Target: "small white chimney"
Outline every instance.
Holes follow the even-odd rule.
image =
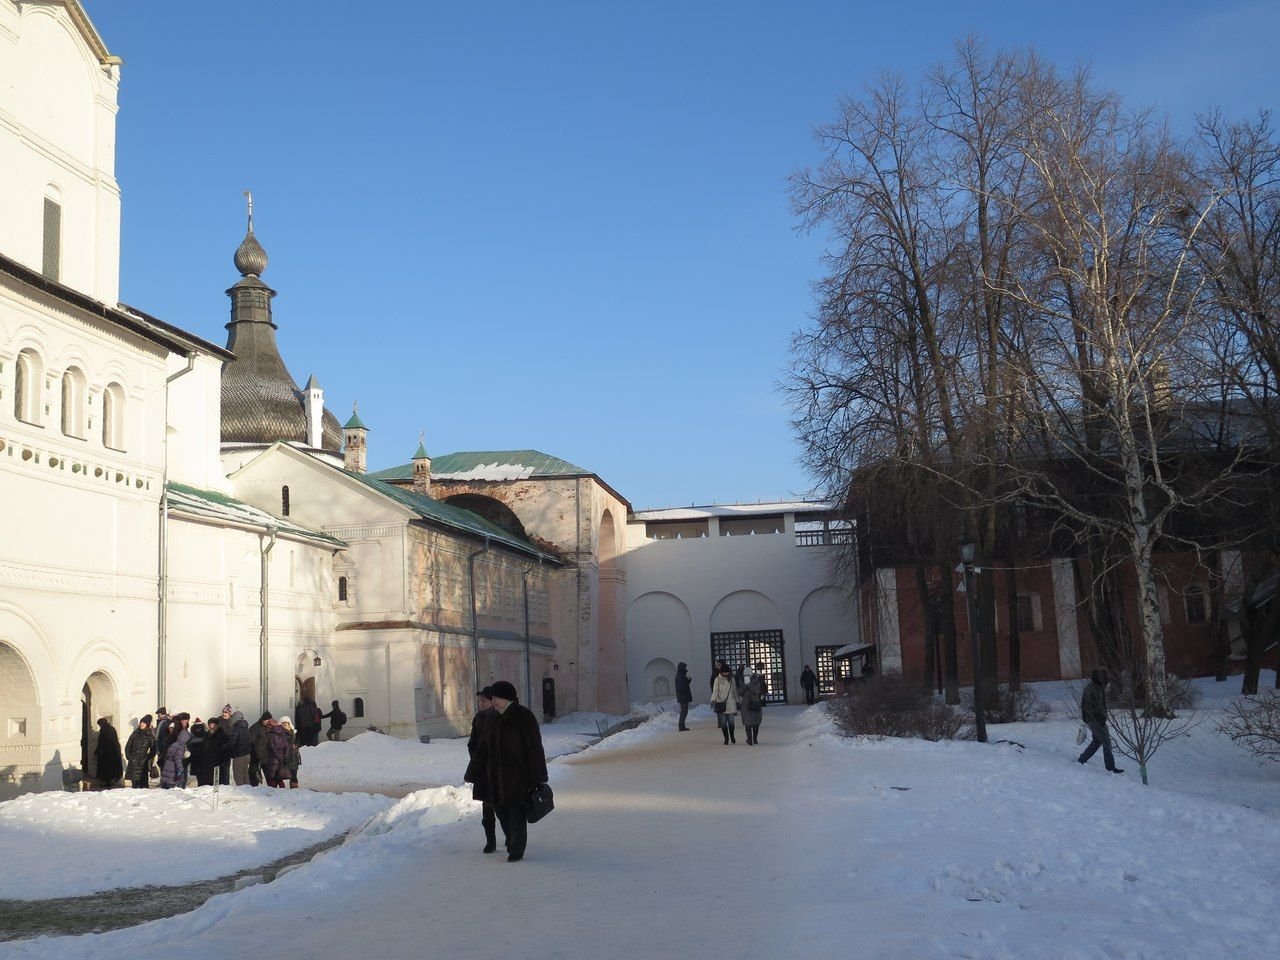
[[[323,432],[323,391],[313,374],[309,379],[304,389],[307,432],[306,442],[308,447],[318,449],[322,448]]]

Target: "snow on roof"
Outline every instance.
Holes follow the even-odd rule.
[[[705,519],[711,517],[743,517],[769,515],[784,513],[802,513],[806,514],[831,512],[835,506],[829,502],[797,500],[792,501],[761,502],[749,504],[733,504],[654,509],[634,512],[632,519],[636,521],[673,521]]]
[[[840,648],[833,653],[833,659],[856,655],[868,652],[874,649],[874,644],[856,643],[851,643]]]

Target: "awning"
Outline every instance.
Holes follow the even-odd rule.
[[[833,659],[850,659],[854,657],[867,654],[875,650],[875,644],[870,644],[855,643],[846,645],[838,649],[833,655]]]

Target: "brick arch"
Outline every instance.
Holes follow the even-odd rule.
[[[520,518],[510,506],[502,500],[490,495],[471,492],[459,492],[446,497],[444,502],[476,514],[518,537],[527,540],[528,535]]]

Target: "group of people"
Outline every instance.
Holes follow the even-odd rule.
[[[759,733],[767,691],[767,682],[763,674],[764,664],[757,662],[748,676],[741,665],[735,673],[725,660],[717,660],[713,669],[710,698],[725,745],[736,743],[737,720],[740,715],[748,744],[755,745],[759,743]],[[676,684],[677,701],[680,707],[678,731],[690,730],[686,723],[689,707],[693,698],[687,663],[681,662],[677,665]]]
[[[251,725],[240,711],[228,704],[206,721],[185,711],[170,715],[164,706],[141,718],[125,745],[122,759],[118,734],[107,718],[98,719],[99,732],[95,748],[96,778],[103,789],[113,786],[123,777],[134,788],[147,789],[155,779],[163,789],[186,788],[194,774],[197,786],[239,785],[297,788],[302,746],[317,746],[323,718],[330,720],[328,740],[339,739],[347,718],[335,700],[329,713],[323,713],[309,697],[297,704],[298,725],[288,716],[277,719],[266,711]]]
[[[473,799],[482,802],[482,824],[485,835],[484,854],[496,852],[496,826],[500,824],[504,835],[508,863],[520,861],[524,856],[527,844],[527,809],[530,790],[548,781],[548,771],[537,718],[531,710],[519,703],[515,686],[507,681],[498,681],[477,692],[477,712],[473,718],[468,744],[469,761],[463,780],[472,784]]]

